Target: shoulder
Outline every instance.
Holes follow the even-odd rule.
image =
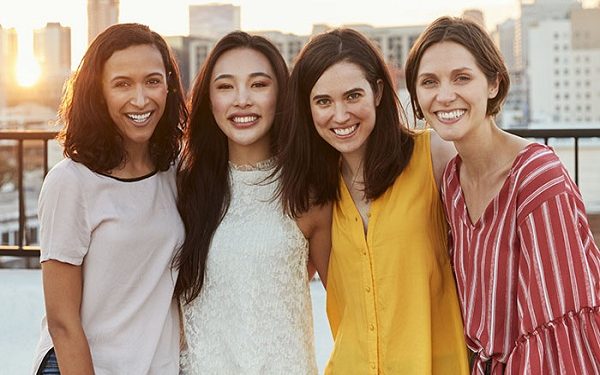
[[[551,148],[547,146],[534,143],[526,147],[518,156],[512,171],[511,176],[517,192],[521,215],[526,215],[544,202],[562,193],[573,194],[577,194],[577,189],[561,161]]]
[[[65,158],[52,167],[44,179],[44,184],[50,184],[57,183],[61,184],[80,183],[89,176],[94,173],[81,163],[76,162],[69,158]]]

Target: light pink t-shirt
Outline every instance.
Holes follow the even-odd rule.
[[[175,168],[134,180],[120,180],[95,173],[80,163],[65,158],[48,173],[41,190],[39,201],[41,261],[54,260],[82,266],[83,282],[81,313],[82,324],[89,344],[96,375],[112,374],[177,374],[179,357],[179,321],[176,304],[172,299],[177,272],[170,268],[173,255],[184,239],[184,229],[176,207]],[[45,317],[42,322],[41,337],[36,352],[33,372],[37,370],[44,356],[53,346]]]

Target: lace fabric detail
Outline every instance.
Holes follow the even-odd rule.
[[[232,197],[228,212],[214,235],[208,257],[204,285],[199,297],[188,305],[183,306],[184,324],[187,346],[181,356],[181,374],[317,374],[314,346],[312,311],[307,271],[308,244],[294,220],[284,214],[279,202],[272,199],[277,182],[268,183],[264,181],[271,171],[255,169],[249,171],[230,168],[232,188]]]

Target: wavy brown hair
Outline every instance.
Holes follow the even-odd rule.
[[[494,116],[499,112],[508,93],[510,84],[508,71],[500,52],[491,38],[485,30],[475,22],[465,19],[445,16],[437,19],[429,25],[416,41],[409,53],[405,66],[405,76],[407,88],[410,94],[413,112],[418,119],[423,119],[424,117],[418,101],[416,90],[418,72],[423,54],[432,45],[446,41],[454,42],[463,46],[473,55],[478,66],[482,71],[490,83],[498,78],[498,94],[493,98],[488,99],[486,116]]]
[[[295,63],[290,79],[287,100],[288,107],[284,121],[285,125],[279,136],[279,161],[276,173],[280,174],[280,186],[278,192],[286,212],[296,217],[307,211],[312,204],[322,204],[339,199],[340,153],[319,136],[313,123],[310,105],[310,92],[317,81],[328,68],[340,62],[347,62],[357,65],[362,70],[374,93],[379,91],[377,81],[383,81],[381,100],[376,109],[376,120],[374,128],[367,141],[364,166],[365,195],[367,199],[375,199],[385,192],[402,172],[410,160],[414,145],[413,135],[406,126],[406,117],[395,91],[390,73],[379,50],[363,34],[348,28],[340,28],[313,37],[301,51]]]
[[[87,50],[76,71],[67,84],[59,111],[59,119],[65,124],[58,137],[64,147],[64,155],[87,166],[91,170],[102,173],[108,172],[122,164],[128,158],[123,145],[123,137],[110,117],[102,89],[102,75],[105,62],[116,52],[136,45],[152,45],[160,52],[167,75],[168,93],[164,112],[149,142],[150,154],[157,170],[167,170],[178,157],[182,135],[182,129],[187,120],[187,110],[178,67],[175,58],[165,40],[157,33],[151,30],[147,26],[135,23],[112,25],[96,37]]]
[[[178,206],[185,228],[186,235],[184,243],[174,259],[174,265],[179,268],[179,274],[174,294],[187,304],[197,297],[202,289],[208,253],[214,233],[229,208],[231,190],[229,177],[227,137],[218,126],[211,110],[210,97],[210,84],[214,67],[218,60],[225,52],[235,49],[249,49],[257,51],[267,58],[273,69],[278,87],[274,121],[270,129],[271,149],[275,153],[275,141],[282,122],[283,96],[287,89],[288,71],[285,61],[275,46],[265,38],[236,30],[220,39],[208,55],[197,76],[191,94],[189,123],[184,136],[185,141],[178,172]]]

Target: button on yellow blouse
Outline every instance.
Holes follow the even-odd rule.
[[[325,374],[343,375],[386,374],[465,374],[469,372],[461,317],[447,249],[447,228],[439,193],[434,179],[430,151],[430,131],[425,131],[415,136],[415,148],[409,165],[384,194],[371,203],[369,222],[366,237],[358,212],[344,183],[341,178],[341,200],[334,205],[332,229],[332,248],[328,275],[327,312],[335,343]]]

